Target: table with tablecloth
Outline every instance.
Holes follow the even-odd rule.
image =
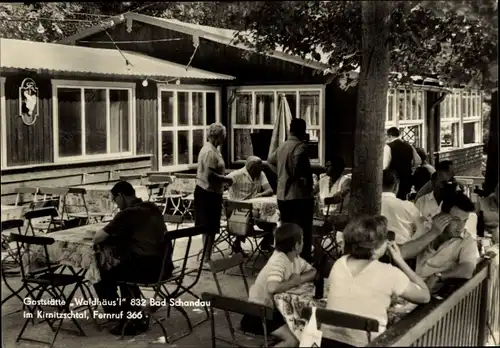
[[[315,288],[313,283],[307,283],[286,292],[274,295],[275,306],[283,316],[287,324],[299,341],[301,338],[302,332],[307,321],[301,317],[303,308],[314,306],[318,308],[326,308],[326,298],[320,299],[314,299]],[[417,306],[400,300],[393,303],[395,304],[388,310],[388,325],[392,325],[401,319],[405,315],[413,310]],[[327,279],[325,279],[324,297],[327,297],[329,287]]]
[[[80,188],[84,188],[86,191],[85,199],[88,211],[98,213],[104,213],[110,215],[114,215],[117,211],[116,205],[113,201],[110,189],[114,186],[112,185],[84,185],[75,187]],[[67,206],[66,211],[69,213],[77,213],[84,212],[83,201],[81,195],[72,194],[68,194],[66,198],[66,204]],[[136,185],[134,188],[136,192],[136,196],[144,200],[148,200],[149,196],[149,193],[146,186],[140,185]]]
[[[91,224],[52,233],[43,236],[54,238],[55,243],[47,247],[49,258],[51,262],[55,262],[78,269],[82,269],[86,271],[85,278],[94,284],[100,280],[99,265],[97,257],[100,257],[99,261],[103,267],[108,268],[118,264],[119,261],[113,255],[110,249],[103,249],[96,253],[91,236],[104,227],[107,223],[99,223],[95,224]],[[44,247],[30,246],[29,261],[26,258],[28,254],[25,254],[25,261],[28,267],[34,266],[45,261]]]
[[[49,256],[50,262],[55,262],[78,269],[84,269],[86,279],[93,283],[100,281],[99,265],[105,270],[118,265],[119,261],[113,254],[112,250],[107,248],[99,248],[98,252],[95,251],[93,243],[93,235],[104,227],[107,223],[97,223],[77,227],[65,230],[41,235],[53,238],[56,242],[48,247]],[[30,249],[29,260],[25,259],[28,267],[34,266],[38,263],[43,263],[45,260],[44,248],[33,245]],[[179,228],[185,228],[193,226],[188,224],[181,224],[178,226],[175,224],[166,224],[167,231],[173,231]]]

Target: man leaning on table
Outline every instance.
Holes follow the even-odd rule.
[[[290,126],[290,133],[288,139],[278,147],[268,160],[271,169],[277,173],[277,198],[281,221],[284,223],[296,223],[302,228],[303,232],[304,247],[301,256],[307,261],[311,261],[312,237],[312,228],[314,211],[313,180],[313,174],[309,157],[307,144],[305,143],[306,135],[306,124],[305,120],[296,118],[291,121]]]
[[[119,264],[110,269],[100,269],[101,280],[93,285],[100,300],[116,301],[118,297],[117,290],[117,282],[122,281],[144,283],[153,283],[158,281],[166,248],[165,239],[166,227],[160,210],[153,202],[144,202],[136,196],[133,186],[129,182],[119,181],[111,190],[112,196],[120,211],[103,229],[98,231],[94,237],[94,244],[113,249],[113,255],[119,259]],[[135,312],[130,300],[140,298],[140,291],[138,286],[120,286],[121,297],[125,299],[121,306],[103,306],[105,311],[109,313],[120,313]],[[137,319],[126,327],[125,335],[135,335],[147,329],[147,323]],[[121,335],[126,319],[125,313],[116,327],[110,330],[112,334]],[[171,255],[165,259],[165,279],[171,275],[173,268]],[[171,245],[168,252],[172,252]]]
[[[273,195],[273,191],[265,174],[262,169],[262,160],[256,156],[249,156],[244,167],[234,171],[227,175],[227,178],[232,179],[232,183],[229,188],[228,193],[228,199],[232,201],[243,201],[254,198],[263,197],[268,197]],[[270,234],[265,236],[261,248],[270,250],[273,242],[273,235]],[[243,252],[240,242],[244,242],[245,237],[237,236],[233,246],[233,252]]]

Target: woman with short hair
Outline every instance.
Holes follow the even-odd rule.
[[[372,336],[376,337],[385,330],[388,320],[387,313],[393,296],[398,296],[412,303],[427,303],[430,299],[430,292],[423,279],[415,274],[402,258],[398,246],[393,242],[388,242],[387,219],[382,216],[360,218],[350,222],[344,231],[345,255],[336,261],[332,268],[329,278],[329,289],[326,309],[372,318],[379,321],[380,331]],[[322,325],[323,337],[322,347],[331,345],[340,346],[367,346],[367,334],[363,331]],[[378,260],[387,253],[390,255],[396,267]]]
[[[198,154],[197,169],[196,186],[194,194],[195,218],[195,226],[205,226],[205,231],[203,241],[207,248],[205,252],[203,262],[208,262],[211,258],[214,240],[216,235],[220,230],[220,223],[222,208],[224,184],[233,182],[230,178],[225,178],[225,165],[224,160],[218,148],[224,143],[226,136],[226,127],[220,123],[214,123],[209,126],[208,132],[207,141]]]

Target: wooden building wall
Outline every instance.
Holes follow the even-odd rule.
[[[7,144],[7,166],[16,166],[33,164],[52,163],[53,159],[52,98],[52,89],[50,79],[40,77],[35,74],[21,74],[16,76],[6,76],[5,85],[6,126]],[[37,85],[39,93],[39,114],[35,123],[30,126],[25,125],[19,115],[19,88],[24,78],[33,78]]]
[[[18,187],[58,187],[88,184],[102,184],[118,180],[120,174],[127,174],[144,173],[151,170],[156,149],[157,92],[155,84],[151,82],[147,87],[142,87],[142,79],[87,76],[77,75],[47,75],[21,70],[17,72],[1,73],[5,80],[5,87],[7,159],[7,168],[3,168],[1,172],[1,203],[12,203],[15,198],[14,191]],[[136,83],[136,155],[130,158],[115,160],[90,160],[83,163],[76,163],[64,164],[54,163],[53,139],[54,133],[53,129],[52,90],[51,79],[79,80],[92,81],[119,81]],[[34,125],[30,126],[25,125],[19,116],[19,88],[23,79],[28,77],[33,79],[37,85],[39,93],[39,115]]]

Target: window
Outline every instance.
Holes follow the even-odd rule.
[[[481,102],[481,94],[477,91],[467,91],[455,89],[452,93],[448,94],[445,99],[440,105],[441,129],[441,149],[454,148],[459,148],[464,145],[480,143]]]
[[[459,106],[459,95],[453,93],[449,95],[441,102],[440,107],[440,115],[441,119],[440,128],[440,139],[441,149],[452,148],[458,148],[460,145],[459,134],[460,121]]]
[[[425,119],[426,109],[425,91],[421,90],[415,90],[400,88],[389,88],[387,98],[387,106],[385,128],[386,130],[392,127],[396,127],[400,130],[402,139],[417,147],[425,147]]]
[[[235,92],[231,107],[232,133],[232,161],[242,161],[252,154],[266,160],[268,156],[272,135],[278,112],[281,94],[285,96],[289,106],[291,116],[304,119],[307,124],[307,129],[310,139],[310,144],[313,149],[311,157],[313,162],[320,163],[322,156],[322,148],[321,129],[323,113],[322,105],[323,101],[323,86],[299,86],[295,87],[283,86],[269,86],[267,87],[240,87]]]
[[[218,110],[219,96],[218,90],[180,90],[176,88],[169,89],[161,86],[160,93],[159,122],[160,126],[159,129],[160,167],[179,166],[184,166],[191,165],[196,163],[198,154],[206,140],[206,136],[207,126],[219,120]]]
[[[132,138],[133,134],[131,130],[133,113],[132,105],[134,84],[130,84],[80,81],[63,81],[53,80],[53,94],[56,99],[54,110],[55,148],[55,160],[68,160],[76,158],[93,158],[132,155]]]

